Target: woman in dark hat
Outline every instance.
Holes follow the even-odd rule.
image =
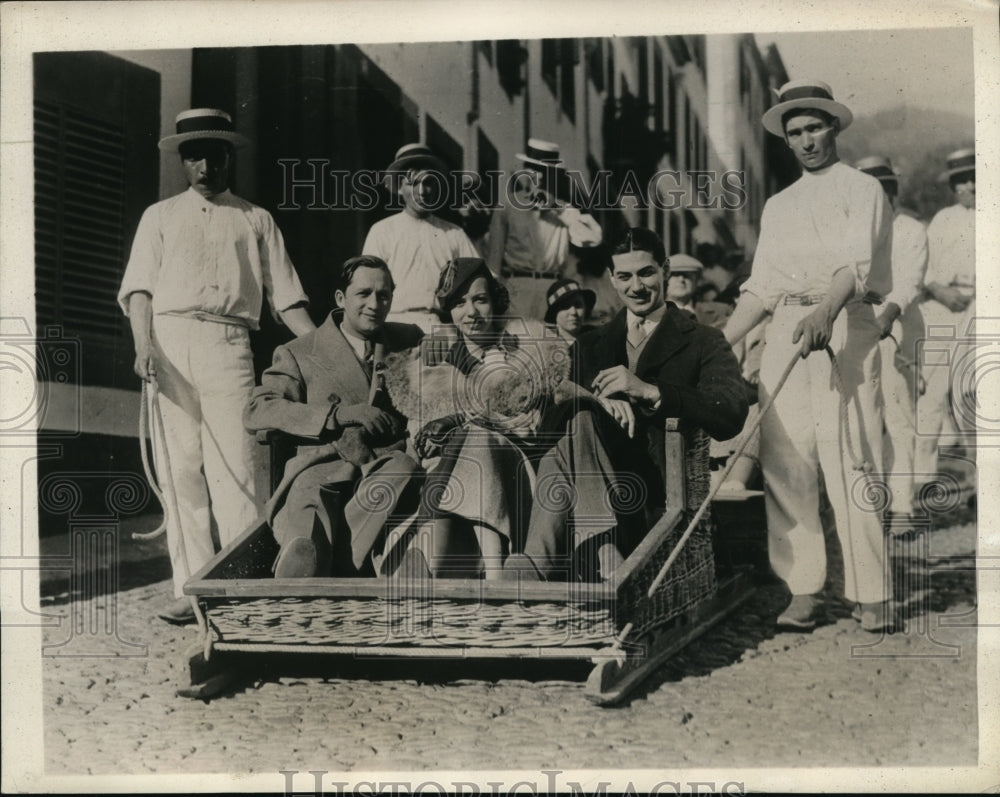
[[[576,281],[569,279],[560,279],[551,284],[546,295],[547,307],[544,320],[571,346],[579,336],[593,327],[586,323],[595,305],[596,295],[594,291],[582,288]]]

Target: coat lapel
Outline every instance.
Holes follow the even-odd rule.
[[[628,365],[627,350],[626,309],[621,309],[606,325],[596,347],[596,359],[602,369],[619,365]]]
[[[362,403],[368,400],[370,383],[362,365],[331,315],[319,329],[315,339],[312,355],[325,370],[329,370],[332,363],[336,369],[338,384],[338,394],[345,403]]]

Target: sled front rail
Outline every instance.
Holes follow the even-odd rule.
[[[616,579],[600,583],[432,579],[416,581],[375,578],[327,578],[273,579],[269,567],[278,550],[266,525],[258,524],[227,548],[185,586],[185,593],[196,596],[214,649],[286,650],[293,645],[302,652],[363,647],[400,655],[416,655],[422,648],[433,654],[482,655],[470,651],[488,647],[497,656],[588,656],[611,643],[625,622]],[[680,513],[672,512],[657,526],[674,527]]]
[[[709,519],[700,525],[655,591],[649,589],[703,497],[708,493],[707,438],[702,432],[683,432],[674,420],[666,427],[667,510],[608,581],[597,583],[438,579],[352,578],[274,579],[270,570],[279,549],[266,522],[256,523],[214,558],[185,585],[184,592],[196,598],[202,625],[204,660],[218,652],[311,653],[427,658],[578,659],[616,663],[599,674],[596,703],[617,701],[648,672],[647,666],[662,660],[657,651],[674,650],[704,630],[749,592],[747,573],[737,573],[717,583]]]

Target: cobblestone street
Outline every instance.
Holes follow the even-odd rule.
[[[587,702],[582,691],[589,665],[542,662],[326,662],[322,674],[296,660],[250,661],[245,677],[211,702],[178,698],[174,690],[188,682],[184,651],[199,638],[194,628],[174,628],[152,618],[170,596],[166,580],[95,598],[105,608],[115,600],[118,616],[117,658],[108,658],[108,637],[79,635],[70,639],[68,623],[45,630],[43,666],[46,774],[177,773],[274,773],[279,790],[278,770],[410,771],[508,769],[633,769],[678,767],[970,766],[976,764],[978,744],[974,552],[976,527],[966,523],[930,533],[927,578],[910,582],[907,632],[881,638],[860,631],[847,606],[831,602],[829,622],[810,634],[775,632],[774,620],[787,598],[780,586],[765,582],[740,609],[661,668],[622,708],[600,709]],[[43,601],[43,609],[61,614],[98,609],[63,597]]]

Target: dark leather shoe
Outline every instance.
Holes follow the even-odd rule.
[[[175,625],[186,625],[196,622],[196,619],[193,607],[189,598],[183,597],[175,600],[163,611],[157,614],[158,618]]]
[[[546,580],[530,557],[524,554],[511,554],[504,562],[500,580],[517,581],[533,581],[540,582]]]
[[[295,537],[283,546],[276,560],[274,568],[274,575],[275,579],[314,577],[317,571],[317,554],[315,544],[308,537]]]
[[[777,619],[776,623],[778,627],[793,630],[806,631],[814,629],[817,624],[816,615],[822,603],[820,595],[795,595],[790,603]]]

